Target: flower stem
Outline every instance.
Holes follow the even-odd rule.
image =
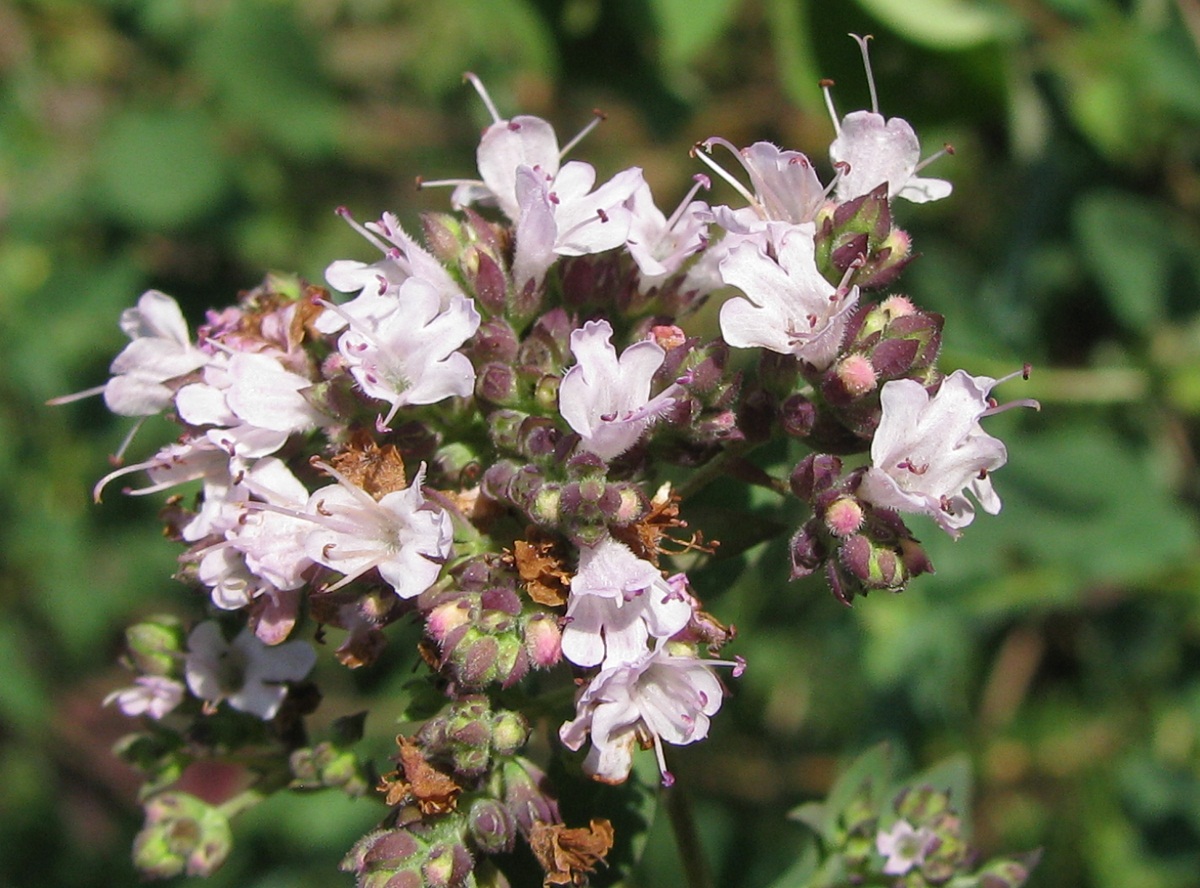
[[[664,799],[679,855],[686,878],[686,884],[693,888],[714,888],[711,871],[703,850],[690,803],[680,786],[676,785],[663,790]]]

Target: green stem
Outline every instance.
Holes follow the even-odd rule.
[[[668,814],[679,855],[686,878],[686,884],[692,888],[715,888],[708,862],[703,851],[692,810],[687,797],[680,787],[676,786],[663,791]]]

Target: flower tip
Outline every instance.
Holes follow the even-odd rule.
[[[733,678],[740,678],[745,671],[747,666],[745,658],[740,655],[736,655],[734,658],[735,665],[731,673]]]
[[[711,190],[711,178],[703,173],[697,173],[692,177],[693,181],[700,185],[704,190]]]
[[[662,773],[662,784],[664,788],[669,788],[674,785],[675,779],[671,772],[664,770]]]
[[[953,156],[956,152],[954,146],[950,143],[945,143],[943,146],[943,151],[947,154]]]
[[[348,208],[343,205],[339,205],[334,209],[335,214],[340,216],[346,219],[350,219],[350,212]]]

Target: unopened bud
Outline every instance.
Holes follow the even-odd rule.
[[[790,486],[794,494],[800,499],[809,503],[813,502],[816,496],[832,488],[839,478],[842,470],[842,461],[836,456],[818,453],[807,456],[798,463],[790,477]]]
[[[224,814],[196,797],[182,792],[164,792],[150,798],[145,805],[146,823],[135,839],[133,852],[134,862],[139,871],[148,876],[162,878],[183,874],[191,876],[209,876],[225,861],[232,846],[232,836],[228,821]]]
[[[834,536],[844,537],[856,532],[862,526],[864,518],[863,508],[856,500],[850,497],[841,497],[826,508],[824,515],[825,525]]]
[[[799,438],[807,438],[813,430],[817,419],[817,410],[814,404],[807,398],[801,395],[796,394],[788,397],[780,407],[780,418],[783,429],[788,435]]]
[[[877,379],[875,371],[870,360],[861,355],[851,354],[837,364],[836,375],[845,391],[852,397],[859,397],[875,389],[877,385]]]
[[[790,552],[792,564],[791,580],[811,575],[827,558],[827,549],[819,531],[819,526],[813,518],[801,527],[793,537],[790,544]]]
[[[461,222],[451,214],[430,212],[421,214],[421,222],[425,241],[431,252],[443,263],[452,263],[456,260],[462,249],[464,235]]]
[[[463,276],[479,303],[483,305],[489,313],[498,314],[505,310],[508,284],[505,274],[497,260],[485,249],[473,245],[464,251],[460,264]]]
[[[467,624],[471,620],[470,607],[468,602],[460,600],[452,600],[438,605],[431,610],[426,618],[426,631],[430,638],[441,644],[446,642],[452,631]]]
[[[136,671],[143,675],[167,676],[179,671],[181,653],[185,644],[185,634],[181,623],[176,617],[164,615],[132,625],[126,631],[126,642],[131,662]]]
[[[471,838],[481,851],[490,854],[503,853],[511,851],[517,834],[516,824],[512,816],[502,803],[493,798],[479,798],[471,805],[467,818]]]
[[[557,664],[562,659],[561,640],[561,631],[555,618],[548,614],[537,614],[525,623],[525,644],[530,660],[536,668],[548,668]]]
[[[521,400],[517,377],[512,368],[507,365],[493,362],[486,365],[481,369],[476,379],[475,392],[478,397],[493,404],[504,406],[516,405]]]
[[[515,757],[504,762],[501,766],[501,775],[503,786],[503,801],[523,834],[528,837],[535,823],[562,823],[558,805],[552,795],[549,781],[544,772],[526,758]]]
[[[427,888],[460,888],[465,885],[473,866],[473,859],[465,847],[456,842],[437,845],[431,848],[421,870]]]
[[[494,714],[492,723],[491,742],[494,753],[501,755],[511,755],[524,746],[529,736],[529,725],[527,719],[519,712],[508,710],[502,710]]]

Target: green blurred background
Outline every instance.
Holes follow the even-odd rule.
[[[928,151],[950,141],[958,151],[930,171],[956,183],[951,200],[895,209],[922,255],[900,282],[918,303],[947,314],[945,365],[998,376],[1030,360],[1034,377],[999,394],[1041,398],[1043,412],[988,421],[1009,443],[1010,463],[996,478],[1005,512],[980,518],[957,544],[921,525],[939,571],[897,597],[874,596],[847,611],[816,583],[786,584],[786,514],[773,541],[742,550],[694,578],[711,611],[740,628],[736,649],[752,663],[704,744],[673,751],[673,768],[692,796],[718,885],[765,887],[789,864],[804,835],[783,813],[825,792],[843,758],[886,738],[914,768],[963,750],[976,766],[975,835],[988,852],[1046,848],[1032,886],[1188,888],[1200,878],[1200,572],[1196,457],[1200,382],[1200,2],[1171,0],[268,0],[48,0],[0,5],[0,611],[0,885],[122,886],[136,884],[127,849],[140,821],[134,776],[108,750],[129,725],[98,702],[129,678],[115,663],[125,623],[154,611],[197,614],[200,599],[170,580],[176,550],[157,536],[156,503],[113,496],[97,507],[88,495],[129,426],[93,401],[46,409],[45,399],[99,384],[124,341],[116,317],[149,286],[178,296],[192,324],[276,268],[319,280],[330,259],[372,254],[332,211],[343,203],[364,220],[390,208],[412,229],[421,210],[445,208],[446,192],[416,192],[413,178],[472,175],[474,143],[488,116],[460,74],[477,71],[504,112],[542,114],[566,137],[601,107],[608,120],[575,154],[608,174],[642,165],[662,206],[671,207],[701,167],[687,156],[693,142],[719,134],[740,145],[762,138],[810,153],[824,171],[831,128],[816,82],[830,76],[842,114],[869,102],[853,33],[870,33],[882,111],[912,121]],[[237,824],[238,848],[213,885],[258,887],[351,884],[333,865],[380,813],[371,803],[316,796],[272,801]],[[327,670],[329,719],[369,699],[385,749],[406,654],[353,677]],[[633,885],[683,885],[666,831],[656,827]],[[171,432],[150,423],[132,454],[147,454]],[[758,500],[718,488],[709,498],[750,512]]]

